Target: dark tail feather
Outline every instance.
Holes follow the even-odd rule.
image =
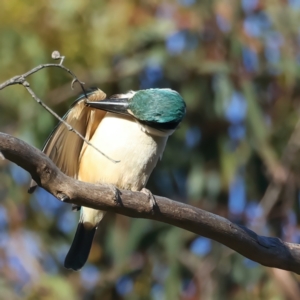
[[[76,271],[82,268],[86,262],[88,258],[93,240],[95,233],[97,228],[96,227],[89,229],[85,228],[82,222],[79,222],[75,236],[70,249],[66,257],[64,264],[65,268],[70,269]]]

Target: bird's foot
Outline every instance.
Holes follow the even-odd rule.
[[[108,184],[108,187],[111,189],[114,194],[113,199],[116,204],[120,206],[121,205],[123,205],[121,199],[121,191],[116,187],[114,185]]]
[[[69,196],[68,196],[62,192],[58,192],[56,196],[60,201],[64,202],[68,200],[70,200]]]
[[[158,206],[155,198],[151,191],[145,188],[144,188],[140,191],[143,193],[147,195],[151,206],[151,210],[154,211],[158,208]]]
[[[32,178],[30,185],[29,190],[28,188],[28,193],[31,194],[35,191],[38,185]]]
[[[72,204],[72,211],[76,212],[80,210],[81,208],[81,206],[80,205]]]
[[[70,200],[69,196],[68,196],[62,192],[60,192],[57,194],[57,198],[63,202]],[[72,211],[79,211],[81,207],[81,206],[76,204],[72,204]]]

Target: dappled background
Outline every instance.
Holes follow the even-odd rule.
[[[2,0],[0,12],[0,82],[27,71],[39,64],[51,62],[51,52],[58,49],[66,58],[64,63],[88,86],[97,86],[109,94],[156,87],[167,87],[177,90],[187,102],[187,116],[169,141],[164,155],[147,186],[152,192],[205,209],[247,226],[260,234],[279,237],[288,242],[300,242],[299,219],[299,194],[295,182],[287,179],[287,173],[280,159],[299,117],[300,91],[300,0],[294,0],[216,0],[138,1],[60,0],[42,1]],[[88,263],[80,272],[72,272],[63,268],[63,261],[71,243],[79,215],[66,204],[61,203],[40,188],[34,195],[26,194],[30,178],[25,171],[6,161],[0,161],[0,294],[3,299],[184,299],[300,299],[299,276],[286,272],[269,269],[245,258],[226,247],[203,237],[157,222],[108,214],[97,233]],[[31,98],[22,86],[11,86],[0,92],[0,129],[40,148],[57,121]],[[60,69],[45,69],[32,76],[29,81],[37,95],[62,116],[80,92],[80,88],[70,89],[71,77]],[[283,192],[273,198],[269,196],[262,199],[271,179],[284,184]]]

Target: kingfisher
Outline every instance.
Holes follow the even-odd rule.
[[[102,151],[104,155],[83,141],[79,136],[68,130],[64,124],[60,123],[56,126],[46,141],[42,150],[65,174],[84,182],[109,184],[121,189],[149,192],[145,187],[150,175],[164,151],[168,138],[176,129],[184,117],[186,110],[185,102],[178,92],[171,89],[161,89],[156,88],[136,91],[130,91],[125,94],[119,94],[107,97],[105,93],[99,89],[95,89],[79,97],[72,105],[63,118],[69,124],[88,140],[93,146]],[[81,269],[87,261],[97,227],[106,212],[86,207],[81,207],[78,227],[72,244],[64,262],[65,267],[76,271]],[[36,183],[32,180],[30,191],[35,189]]]

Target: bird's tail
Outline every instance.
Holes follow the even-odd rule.
[[[81,210],[80,220],[70,249],[65,259],[64,265],[67,269],[71,269],[75,271],[79,270],[83,267],[87,260],[89,255],[95,233],[98,225],[105,213],[103,211],[95,210],[90,208],[82,207]]]

